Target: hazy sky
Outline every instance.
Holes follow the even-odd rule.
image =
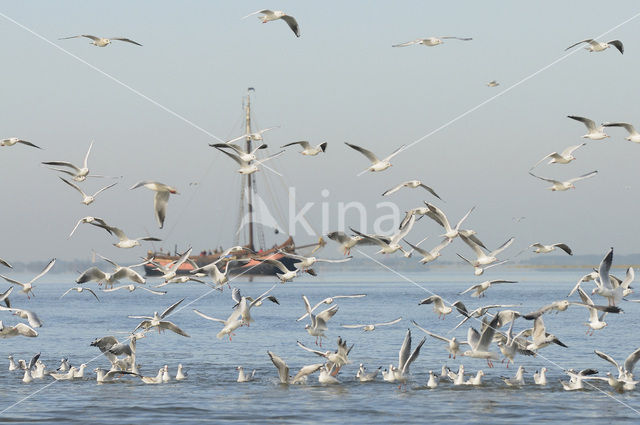
[[[541,166],[535,171],[541,176],[569,178],[597,169],[597,177],[578,183],[576,190],[556,194],[546,189],[549,185],[526,174],[529,168],[546,154],[581,142],[586,128],[565,115],[583,115],[597,121],[626,121],[639,125],[640,16],[602,38],[623,40],[626,54],[610,49],[599,54],[581,50],[398,155],[387,172],[354,176],[368,165],[365,157],[343,145],[346,140],[384,155],[427,134],[562,57],[569,44],[604,33],[640,12],[636,1],[600,2],[447,2],[281,1],[269,2],[139,1],[135,2],[35,1],[2,3],[0,20],[2,95],[0,137],[22,137],[44,147],[42,151],[23,146],[0,147],[0,172],[4,180],[0,256],[11,261],[87,257],[92,248],[108,257],[137,259],[146,249],[122,250],[110,246],[116,240],[97,228],[83,227],[70,241],[66,237],[77,219],[86,215],[101,216],[133,237],[150,234],[165,240],[157,246],[202,249],[231,245],[235,231],[240,176],[235,163],[206,145],[216,140],[8,20],[12,19],[223,140],[242,134],[242,98],[248,86],[255,87],[253,110],[257,127],[282,126],[264,135],[272,154],[283,144],[300,139],[329,142],[327,153],[311,158],[298,155],[295,147],[268,164],[285,175],[282,179],[264,169],[259,184],[267,204],[278,198],[286,220],[288,186],[296,187],[298,205],[316,201],[306,217],[319,232],[321,228],[321,202],[326,202],[330,228],[336,229],[338,202],[361,201],[368,210],[369,230],[377,214],[388,214],[388,209],[376,209],[376,203],[391,200],[403,211],[435,198],[410,189],[383,199],[380,193],[404,180],[418,178],[431,186],[446,200],[437,204],[456,222],[471,206],[478,206],[467,222],[489,246],[495,246],[516,235],[513,252],[533,242],[567,242],[577,254],[604,253],[612,245],[620,253],[637,253],[640,146],[624,140],[625,130],[611,127],[607,141],[590,141],[576,153],[578,160],[568,165]],[[80,196],[39,163],[58,159],[80,163],[92,139],[95,143],[89,166],[94,173],[125,176],[90,207],[80,204]],[[153,213],[153,193],[145,189],[127,190],[142,179],[157,180],[177,187],[182,194],[171,198],[164,230],[158,230]],[[254,17],[240,18],[262,7],[285,11],[297,18],[303,35],[297,40],[284,22],[261,23]],[[394,48],[390,45],[439,34],[474,38],[470,42],[448,40],[442,46]],[[86,39],[57,40],[75,34],[130,37],[145,46],[116,42],[105,48],[92,47]],[[435,245],[440,229],[427,219],[417,223],[409,239],[415,242],[430,234],[428,245]],[[90,192],[109,182],[97,178],[82,184]],[[314,240],[304,234],[295,238],[299,244]],[[495,89],[485,86],[493,78],[502,84]],[[469,250],[459,244],[448,255]],[[358,226],[355,211],[347,225]],[[325,255],[336,254],[329,246]]]

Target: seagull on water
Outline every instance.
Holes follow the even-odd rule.
[[[520,386],[524,385],[524,374],[526,371],[523,366],[519,366],[516,373],[514,378],[510,378],[500,377],[507,386]]]
[[[356,379],[361,382],[371,382],[375,381],[375,379],[380,371],[381,367],[372,372],[367,372],[366,369],[362,363],[360,363],[359,368],[356,374]]]
[[[258,14],[262,14],[258,18],[264,23],[281,19],[286,22],[295,35],[296,37],[300,37],[300,31],[299,26],[296,20],[293,16],[289,15],[282,11],[277,10],[273,11],[268,9],[263,9],[244,16],[242,19]]]
[[[327,142],[324,142],[316,146],[312,146],[308,141],[298,141],[296,142],[291,142],[280,147],[283,148],[294,145],[300,145],[303,149],[300,153],[306,156],[314,156],[322,152],[326,152]]]
[[[546,367],[542,367],[539,372],[537,371],[535,372],[533,376],[534,382],[536,385],[545,386],[547,385],[547,380],[546,375],[547,369]]]
[[[390,160],[395,156],[404,150],[405,146],[404,144],[398,148],[388,156],[382,159],[380,159],[372,152],[359,146],[355,145],[345,142],[346,145],[362,154],[366,157],[371,161],[371,165],[366,169],[359,173],[358,176],[368,171],[375,172],[382,171],[392,166]]]
[[[467,341],[472,349],[462,353],[462,355],[468,357],[486,359],[489,367],[492,368],[493,366],[492,360],[497,360],[499,357],[497,353],[489,351],[489,347],[494,337],[500,317],[499,315],[495,315],[492,321],[488,323],[488,324],[481,333],[472,327],[469,328],[467,337]],[[483,324],[487,323],[485,318]]]
[[[573,44],[565,49],[565,51],[570,49],[580,44],[585,43],[590,44],[584,48],[590,52],[601,52],[613,46],[622,54],[624,53],[624,48],[623,43],[619,40],[613,40],[606,42],[599,42],[593,39],[586,39]]]
[[[254,377],[256,372],[255,368],[250,374],[245,374],[242,366],[238,366],[237,365],[236,370],[238,370],[238,376],[236,382],[241,383],[249,382],[254,380]]]
[[[410,366],[418,357],[421,349],[426,340],[424,336],[412,352],[411,350],[412,340],[410,328],[408,329],[401,347],[399,351],[399,360],[397,368],[395,367],[391,371],[393,374],[393,382],[398,382],[402,385],[403,383],[405,386],[409,378],[409,370]]]
[[[588,133],[582,136],[582,138],[587,138],[593,140],[601,140],[610,137],[604,131],[604,126],[597,127],[594,121],[590,119],[584,117],[576,116],[566,116],[569,118],[578,121],[582,122],[588,129]]]
[[[28,141],[19,138],[13,137],[12,138],[8,138],[6,139],[0,140],[0,146],[6,146],[8,147],[16,145],[18,143],[33,147],[35,148],[41,149],[43,149],[38,146]]]
[[[281,384],[302,384],[306,382],[308,376],[324,367],[323,363],[308,365],[301,368],[297,374],[293,378],[289,374],[289,368],[285,361],[271,351],[266,351],[272,362],[277,369],[279,378]]]
[[[109,45],[114,40],[126,42],[140,46],[143,45],[128,38],[114,37],[108,38],[104,38],[91,35],[77,35],[74,36],[59,38],[59,40],[78,38],[84,37],[93,40],[89,43],[98,47],[105,47]]]
[[[35,295],[32,290],[34,286],[33,287],[33,283],[38,279],[45,275],[54,265],[57,259],[53,258],[41,272],[27,283],[23,283],[7,277],[1,274],[0,276],[8,282],[15,285],[19,285],[21,288],[21,292],[25,293],[30,300],[30,294]]]
[[[574,183],[578,181],[590,178],[596,175],[599,172],[596,170],[578,177],[573,178],[565,181],[561,181],[543,177],[534,174],[529,172],[530,175],[539,179],[552,183],[552,186],[548,188],[552,191],[565,191],[569,189],[575,189]]]
[[[392,45],[392,47],[404,47],[414,45],[421,45],[425,46],[430,47],[436,46],[444,43],[444,40],[450,39],[454,39],[464,41],[469,41],[473,38],[466,38],[450,36],[439,36],[437,37],[419,38],[408,42]]]
[[[162,229],[166,215],[167,205],[171,194],[178,194],[177,188],[155,181],[140,181],[131,187],[130,190],[132,190],[143,186],[146,188],[156,192],[154,198],[154,208],[156,219],[160,228]]]

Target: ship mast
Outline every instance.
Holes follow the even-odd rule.
[[[254,251],[253,226],[253,216],[252,193],[252,174],[245,175],[247,179],[248,201],[249,235],[248,248]],[[246,152],[251,152],[251,127],[250,104],[250,88],[247,93],[246,114],[245,122],[246,124],[245,132],[246,134]]]

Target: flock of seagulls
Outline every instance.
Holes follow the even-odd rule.
[[[443,343],[449,359],[459,357],[486,364],[490,369],[502,357],[508,367],[516,363],[518,355],[534,356],[549,345],[568,346],[547,330],[542,317],[550,312],[562,313],[572,306],[583,308],[588,313],[587,332],[604,331],[606,315],[622,313],[621,305],[633,291],[634,270],[630,268],[623,280],[612,275],[613,251],[612,247],[606,254],[598,268],[580,279],[568,296],[578,293],[580,300],[557,300],[527,314],[514,310],[517,305],[489,304],[469,310],[461,299],[451,303],[435,293],[419,301],[418,305],[431,305],[439,319],[447,320],[455,310],[463,318],[454,329],[467,325],[466,340],[438,335],[412,320],[413,327],[426,334],[412,350],[412,331],[407,329],[395,364],[369,372],[361,362],[354,378],[361,382],[375,382],[380,371],[383,381],[406,387],[411,382],[410,367],[418,358],[428,336]],[[346,256],[358,245],[377,247],[379,255],[401,254],[410,259],[416,251],[420,256],[419,263],[426,264],[434,261],[458,239],[473,253],[473,257],[458,256],[472,267],[475,277],[510,260],[499,258],[515,241],[512,236],[496,249],[488,249],[474,230],[460,227],[474,210],[473,206],[453,227],[443,209],[424,200],[420,205],[407,211],[399,228],[391,236],[370,234],[352,229],[353,236],[338,230],[327,236],[337,242]],[[162,274],[161,286],[194,282],[222,291],[231,283],[227,274],[231,261],[263,261],[278,268],[277,278],[282,285],[304,274],[316,275],[312,267],[318,263],[342,263],[350,261],[352,257],[336,260],[307,257],[287,251],[279,252],[296,261],[293,271],[276,259],[263,260],[252,254],[242,257],[238,253],[246,250],[242,247],[231,247],[218,260],[203,267],[195,267],[191,276],[177,276],[179,267],[190,260],[191,249],[186,250],[174,263],[162,266],[149,257],[137,265],[122,266],[102,256],[114,269],[105,271],[93,266],[76,278],[77,286],[69,288],[60,296],[87,291],[100,303],[97,293],[144,291],[154,296],[165,296],[171,291],[158,291],[144,286],[148,281],[133,269],[149,263],[154,264]],[[335,300],[364,299],[366,293],[329,296],[312,306],[307,296],[302,295],[298,321],[309,319],[303,328],[319,349],[314,349],[297,340],[298,347],[321,361],[302,366],[293,377],[286,362],[271,350],[266,353],[276,369],[276,380],[283,385],[307,383],[311,375],[318,373],[318,383],[326,385],[340,385],[340,373],[356,354],[344,338],[338,337],[336,350],[322,348],[331,324],[340,308]],[[127,316],[140,321],[123,343],[110,335],[95,339],[90,345],[98,348],[110,364],[109,369],[95,368],[96,382],[101,383],[130,378],[152,385],[189,378],[179,363],[175,378],[170,377],[168,364],[159,368],[156,375],[146,376],[140,372],[136,357],[136,344],[150,332],[169,332],[188,339],[189,334],[169,318],[185,299],[180,299],[158,313]],[[248,333],[256,318],[252,313],[267,301],[276,306],[281,303],[272,293],[279,285],[275,285],[256,298],[243,295],[238,288],[231,289],[231,312],[226,319],[219,319],[194,309],[193,313],[203,319],[222,324],[216,338],[231,338],[241,331]],[[564,371],[569,380],[561,382],[562,388],[571,391],[584,388],[584,382],[603,381],[617,392],[632,391],[637,383],[632,372],[640,356],[639,347],[621,365],[608,355],[596,349],[593,353],[616,368],[617,376],[609,372],[603,377],[594,369]],[[66,358],[56,370],[47,370],[38,353],[30,361],[9,359],[9,370],[22,372],[24,384],[47,377],[64,382],[83,378],[88,365],[70,366]],[[258,159],[258,151],[268,147],[263,143],[249,153],[233,143],[247,137],[260,142],[268,128],[211,146],[232,159],[240,166],[237,172],[248,175],[259,171],[259,165],[284,153],[280,152]],[[28,322],[5,326],[0,320],[0,338],[37,337],[43,322],[35,311],[11,306],[12,286],[0,295],[0,312],[7,312]],[[113,183],[88,196],[79,185],[91,177],[107,177],[90,173],[88,159],[93,146],[92,141],[81,166],[65,161],[47,161],[41,163],[59,173],[68,175],[75,183],[60,177],[63,182],[81,194],[85,205],[92,204],[98,194],[117,185]],[[539,176],[530,172],[548,159],[548,164],[569,164],[583,143],[546,155],[528,173],[552,184],[551,191],[564,191],[575,188],[574,183],[598,175],[595,171],[564,181]],[[154,192],[154,213],[159,229],[164,227],[170,195],[179,193],[176,188],[156,181],[144,180],[132,185],[131,190],[144,187]],[[69,237],[84,223],[100,228],[119,239],[113,246],[126,249],[139,246],[141,241],[161,241],[154,237],[129,238],[122,230],[97,217],[87,216],[78,220]],[[430,370],[425,385],[434,390],[443,379],[450,379],[453,385],[481,386],[485,371],[478,370],[466,380],[464,364],[455,372],[443,366],[440,376]],[[405,240],[417,230],[416,221],[424,215],[443,229],[432,249],[418,247],[426,238],[414,245]],[[596,141],[608,138],[604,127],[624,127],[629,134],[627,140],[638,143],[640,136],[630,124],[619,122],[605,123],[598,128],[592,119],[576,116],[568,117],[587,126],[588,133],[581,137]],[[371,151],[355,144],[344,144],[365,156],[371,164],[360,173],[385,171],[392,166],[391,160],[407,148],[403,145],[381,159]],[[495,294],[499,289],[488,290],[496,285],[518,283],[512,280],[492,279],[473,284],[458,295],[473,299]],[[299,38],[300,28],[295,18],[283,12],[264,9],[245,16],[259,15],[263,23],[282,19]],[[29,300],[34,295],[34,283],[54,268],[55,258],[37,276],[25,283],[1,274],[1,278],[18,288]],[[398,325],[405,319],[399,318],[376,323],[342,324],[343,329],[358,329],[370,335],[381,327]],[[436,191],[419,179],[399,183],[381,195],[388,196],[405,188],[421,188],[442,202]],[[567,48],[586,43],[589,51],[598,53],[614,46],[621,54],[625,51],[619,39],[603,43],[588,38]],[[527,247],[537,254],[547,254],[559,249],[572,256],[573,250],[565,243],[533,243]],[[450,39],[468,41],[472,39],[446,36],[417,39],[392,46],[403,47],[414,45],[437,46]],[[300,146],[302,155],[313,156],[326,152],[327,142],[313,146],[309,141],[295,141],[281,147]],[[105,47],[115,40],[143,46],[128,38],[103,38],[90,35],[76,35],[62,39],[87,38],[97,47]],[[510,387],[526,385],[524,368],[519,365],[514,377],[502,377],[504,384]],[[242,366],[237,366],[237,383],[255,381],[256,370],[246,374]],[[24,145],[41,149],[32,143],[18,138],[1,140],[0,146]],[[595,285],[590,295],[607,299],[606,305],[597,305],[582,287],[588,281]],[[543,367],[533,375],[535,385],[550,386]],[[95,291],[83,284],[97,282]],[[3,267],[11,268],[10,262],[0,259]],[[494,87],[499,84],[492,80],[487,86]],[[128,281],[125,285],[113,286],[120,281]]]

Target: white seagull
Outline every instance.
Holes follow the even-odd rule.
[[[601,140],[610,137],[604,131],[604,126],[597,127],[594,121],[590,119],[578,116],[567,116],[568,118],[582,122],[588,129],[588,133],[581,137],[586,138],[593,140]]]
[[[336,305],[324,310],[316,315],[312,313],[310,304],[306,296],[302,295],[306,310],[312,323],[305,325],[305,330],[312,336],[316,337],[314,344],[322,346],[322,338],[325,337],[324,332],[328,329],[327,322],[338,312],[338,306]]]
[[[13,313],[13,315],[17,316],[23,319],[27,319],[28,323],[32,328],[36,328],[40,327],[44,324],[40,319],[36,313],[30,310],[16,308],[12,308],[0,306],[0,311],[9,311]]]
[[[387,254],[392,254],[399,250],[406,254],[406,252],[399,243],[411,230],[415,222],[415,215],[412,215],[405,227],[399,230],[391,236],[390,240],[388,241],[375,236],[370,236],[359,232],[350,227],[350,229],[359,236],[380,247],[380,250],[376,253]]]
[[[261,149],[265,149],[269,146],[266,144],[261,144],[252,151],[248,152],[244,150],[237,145],[230,143],[218,143],[216,144],[209,144],[209,146],[218,148],[222,149],[229,148],[233,149],[241,160],[248,162],[257,160],[256,152]]]
[[[361,328],[366,332],[374,331],[377,327],[392,325],[397,323],[401,321],[403,317],[399,317],[399,318],[387,322],[371,324],[348,325],[341,325],[341,327],[346,328],[353,329],[357,329]]]
[[[178,190],[173,187],[159,182],[151,181],[140,181],[131,187],[130,190],[143,186],[146,188],[156,192],[154,199],[154,207],[155,215],[159,226],[162,230],[166,214],[167,205],[171,194],[178,194]]]
[[[382,159],[378,159],[378,157],[372,152],[359,146],[355,145],[345,142],[346,145],[364,155],[368,159],[373,163],[366,169],[359,173],[358,176],[368,171],[375,172],[382,171],[392,166],[390,160],[399,153],[403,151],[406,145],[403,145],[398,148],[388,156]]]
[[[98,194],[116,185],[117,182],[104,187],[99,190],[92,195],[88,195],[81,189],[76,185],[61,177],[58,177],[65,183],[73,188],[81,194],[83,198],[81,202],[85,205],[89,205],[93,203]]]
[[[533,251],[536,253],[548,253],[553,251],[557,248],[561,249],[569,255],[573,255],[570,247],[564,243],[558,243],[546,245],[539,243],[534,243],[528,247],[533,247],[537,248]]]
[[[274,11],[267,9],[263,9],[244,16],[242,19],[258,14],[262,14],[264,16],[259,16],[259,19],[264,23],[281,19],[286,22],[295,35],[296,37],[300,37],[300,31],[299,26],[296,20],[293,16],[287,14],[282,11]]]
[[[612,123],[608,122],[606,123],[602,123],[603,127],[622,127],[626,129],[629,135],[626,140],[636,143],[640,143],[640,134],[635,130],[634,126],[628,123],[622,122],[618,122]]]
[[[101,227],[116,235],[120,242],[113,244],[113,245],[119,248],[123,248],[125,249],[132,248],[136,246],[140,246],[140,241],[160,241],[162,240],[154,237],[142,237],[134,239],[130,239],[121,229],[114,227],[97,223],[96,226]]]
[[[35,296],[32,290],[34,286],[32,285],[35,281],[43,276],[54,266],[56,260],[54,257],[41,272],[27,283],[23,283],[12,279],[0,274],[0,276],[8,282],[15,285],[19,285],[21,288],[21,292],[25,293],[29,299],[30,297],[30,293]]]
[[[399,359],[398,366],[392,370],[394,381],[396,381],[406,385],[409,377],[409,369],[411,364],[416,360],[419,355],[421,348],[427,339],[424,336],[412,352],[411,349],[412,341],[410,328],[408,329],[404,340],[399,352]]]
[[[222,323],[224,325],[222,329],[216,336],[219,340],[227,334],[230,342],[234,334],[233,332],[244,324],[241,313],[237,308],[231,314],[226,320],[218,319],[207,315],[195,309],[193,311],[198,315],[208,320]]]
[[[72,230],[68,237],[69,238],[73,235],[81,223],[82,224],[91,224],[98,227],[101,227],[111,234],[111,233],[107,228],[108,226],[106,222],[102,219],[97,217],[87,216],[82,218],[76,223],[76,224]],[[102,226],[98,226],[99,223]]]
[[[261,159],[253,161],[246,161],[242,160],[240,156],[228,152],[220,148],[215,148],[217,149],[237,162],[241,167],[236,171],[239,173],[245,175],[253,174],[259,170],[258,166],[267,161],[280,155],[285,151],[281,151],[277,153]]]
[[[444,228],[445,232],[442,236],[449,239],[453,239],[460,235],[464,235],[473,239],[476,243],[480,244],[478,240],[472,235],[475,232],[460,230],[461,225],[467,218],[475,208],[475,206],[470,209],[458,222],[453,228],[452,228],[444,212],[436,206],[426,202],[424,203],[429,210],[424,214],[426,215]]]
[[[282,250],[278,250],[279,253],[285,256],[299,261],[294,263],[294,267],[299,270],[306,270],[310,268],[318,262],[333,263],[342,263],[350,261],[353,258],[350,256],[344,259],[333,260],[331,259],[321,259],[314,257],[306,257]]]
[[[293,378],[289,374],[289,368],[285,361],[271,351],[266,351],[272,362],[277,369],[279,378],[281,384],[301,384],[306,382],[307,376],[321,369],[325,365],[322,363],[310,365],[302,367],[298,373]]]
[[[0,338],[7,338],[17,336],[19,335],[27,337],[38,337],[38,332],[33,329],[27,325],[22,323],[18,323],[14,326],[5,326],[0,319]]]
[[[609,272],[612,264],[613,254],[613,248],[612,246],[601,262],[598,271],[598,276],[594,281],[597,287],[593,289],[592,294],[593,295],[597,294],[607,298],[609,305],[614,306],[620,303],[624,295],[625,289],[623,285],[617,283],[613,284],[610,278]]]
[[[547,385],[547,380],[546,376],[547,368],[545,367],[541,367],[540,371],[536,371],[533,376],[534,382],[536,385],[545,386]]]
[[[112,292],[121,289],[126,289],[130,292],[134,292],[137,289],[141,289],[151,293],[155,295],[164,295],[168,292],[164,291],[157,291],[140,286],[132,284],[128,284],[130,285],[124,285],[111,288],[107,289],[103,289],[102,293],[103,292]]]
[[[245,374],[242,366],[238,366],[237,365],[236,370],[238,370],[238,376],[236,382],[241,383],[249,382],[254,380],[254,377],[256,372],[255,368],[250,374]]]
[[[75,286],[77,287],[72,287],[68,289],[59,297],[61,298],[68,294],[69,292],[74,291],[81,293],[85,291],[89,292],[90,293],[99,301],[100,301],[94,291],[89,288],[84,287],[80,286]]]
[[[225,142],[225,144],[231,144],[234,142],[245,139],[249,138],[254,141],[260,141],[264,140],[262,134],[273,129],[278,128],[280,127],[276,126],[273,126],[275,127],[271,127],[264,129],[260,130],[256,132],[248,134],[243,134],[243,135]]]
[[[489,351],[489,347],[494,337],[500,317],[497,313],[492,321],[488,323],[488,324],[481,333],[476,330],[471,326],[468,331],[467,340],[472,349],[461,354],[468,357],[486,359],[489,367],[492,368],[493,366],[492,360],[497,360],[499,357],[497,353]],[[482,324],[486,324],[485,319]]]
[[[472,261],[466,259],[459,254],[457,255],[475,268],[482,266],[487,266],[498,261],[496,256],[498,255],[512,244],[515,239],[513,236],[498,248],[488,253],[485,253],[479,244],[471,238],[464,235],[465,234],[460,234],[461,239],[475,252],[477,258]],[[481,272],[476,274],[482,274]]]
[[[33,147],[36,148],[41,149],[43,149],[38,146],[28,141],[21,139],[13,137],[12,138],[8,138],[6,139],[0,140],[0,146],[6,146],[8,147],[13,146],[18,143]]]
[[[599,42],[593,39],[586,39],[573,44],[565,49],[565,51],[570,49],[580,44],[587,43],[590,45],[584,48],[590,52],[600,52],[605,50],[613,46],[622,54],[624,53],[624,48],[623,43],[619,40],[613,40],[606,42]]]
[[[361,298],[366,296],[366,294],[355,294],[351,295],[339,295],[328,297],[322,300],[316,304],[308,311],[300,317],[295,320],[300,321],[307,317],[309,313],[314,311],[323,304],[329,305],[334,303],[338,299],[348,299]]]
[[[306,156],[314,156],[320,153],[326,151],[327,142],[324,142],[316,146],[312,146],[308,141],[299,141],[295,142],[291,142],[280,147],[283,148],[298,144],[304,149],[300,153]]]
[[[65,169],[56,168],[52,168],[53,170],[65,173],[72,176],[73,180],[78,182],[82,182],[88,177],[89,173],[88,162],[88,158],[91,151],[93,145],[93,141],[92,141],[86,154],[84,160],[82,167],[78,167],[71,163],[64,161],[54,161],[42,162],[42,164],[47,165],[70,168],[73,172]]]
[[[561,152],[553,152],[549,154],[544,157],[533,166],[530,170],[532,170],[538,166],[541,163],[550,158],[548,164],[567,164],[576,159],[573,153],[579,148],[586,145],[586,143],[582,143],[582,144],[570,146],[565,149]]]
[[[172,312],[184,299],[182,299],[169,307],[160,314],[154,312],[153,316],[128,316],[129,318],[144,319],[143,321],[134,328],[133,332],[140,328],[148,330],[154,327],[158,329],[158,332],[166,329],[185,337],[189,337],[189,335],[173,323],[169,321],[162,320]]]
[[[488,280],[472,286],[460,293],[460,295],[467,293],[471,291],[476,291],[470,295],[477,298],[485,296],[485,291],[489,289],[492,285],[496,284],[507,283],[518,283],[515,281],[496,279],[498,280]]]
[[[398,185],[384,192],[381,196],[387,196],[392,194],[396,192],[405,187],[408,188],[416,188],[420,187],[426,190],[438,199],[442,200],[442,198],[431,188],[423,183],[419,180],[409,180]]]
[[[420,301],[419,305],[429,304],[433,304],[433,311],[438,314],[438,317],[444,319],[446,315],[452,312],[452,308],[445,305],[443,299],[437,295],[433,295],[429,297]]]
[[[595,176],[599,172],[596,170],[578,177],[573,178],[565,181],[561,181],[543,177],[534,174],[529,172],[530,175],[539,179],[552,183],[552,186],[548,188],[552,191],[565,191],[569,189],[575,189],[575,185],[572,183],[582,180]]]
[[[468,343],[464,341],[459,343],[456,337],[450,339],[436,334],[431,332],[420,326],[413,320],[411,322],[418,328],[430,336],[441,341],[445,342],[447,345],[446,349],[449,353],[449,358],[456,358],[457,354],[461,352],[460,345],[468,345]]]
[[[469,41],[473,38],[466,38],[450,36],[440,36],[436,37],[420,38],[407,42],[393,45],[392,47],[404,47],[414,45],[421,45],[431,47],[439,45],[444,43],[443,39],[444,40],[449,39],[454,39],[464,41]]]
[[[104,38],[91,35],[78,35],[74,36],[60,38],[60,40],[77,38],[84,37],[93,40],[89,43],[98,47],[105,47],[112,43],[110,41],[114,40],[126,42],[140,46],[143,45],[128,38],[114,37],[108,38]]]
[[[377,245],[377,242],[372,241],[372,239],[366,239],[362,236],[358,236],[352,237],[341,231],[334,231],[327,235],[328,238],[335,241],[339,243],[345,255],[349,255],[351,248],[357,245]],[[369,235],[367,236],[378,238],[384,241],[389,242],[390,238],[382,236],[376,235]]]

